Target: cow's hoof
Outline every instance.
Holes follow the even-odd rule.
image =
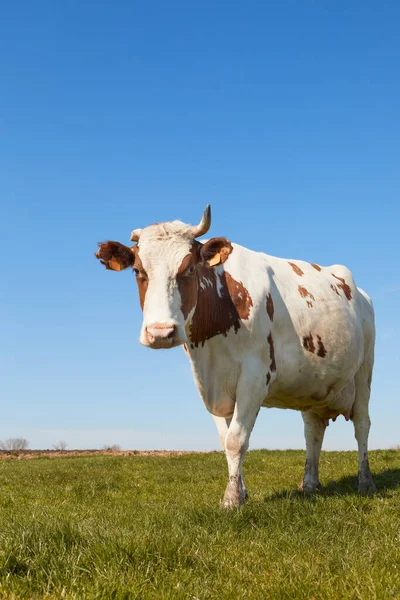
[[[243,492],[242,490],[239,491],[235,490],[233,491],[229,489],[225,493],[224,498],[221,503],[221,508],[226,509],[230,509],[237,508],[243,505],[247,501],[248,496],[247,492]]]
[[[364,476],[359,476],[358,483],[358,491],[360,494],[373,495],[377,490],[371,474],[367,475],[369,476],[362,475]]]
[[[220,505],[222,509],[233,509],[238,508],[244,504],[246,500],[245,498],[239,500],[235,500],[229,499],[224,498]]]
[[[225,500],[221,501],[220,507],[224,510],[231,509],[239,508],[240,504],[238,503],[234,503],[233,501],[224,499]]]
[[[299,490],[304,492],[305,493],[314,493],[319,490],[320,490],[322,486],[320,482],[305,482],[303,481],[298,487]]]

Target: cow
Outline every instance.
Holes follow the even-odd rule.
[[[313,493],[319,486],[319,458],[326,426],[340,415],[353,421],[358,448],[358,492],[373,492],[375,488],[368,461],[369,403],[375,340],[374,312],[371,300],[361,288],[356,287],[350,269],[340,265],[326,267],[299,260],[284,259],[253,251],[222,237],[199,241],[211,226],[211,210],[208,204],[199,225],[191,226],[179,221],[157,223],[131,232],[132,247],[113,241],[100,242],[96,256],[107,269],[117,271],[132,268],[136,276],[143,319],[139,342],[150,349],[165,349],[182,345],[191,365],[196,385],[204,404],[215,420],[228,465],[229,478],[222,503],[223,507],[236,507],[243,504],[247,498],[242,466],[256,418],[261,407],[276,407],[301,411],[304,422],[306,459],[302,490]]]

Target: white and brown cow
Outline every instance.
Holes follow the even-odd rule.
[[[102,242],[96,255],[107,269],[119,271],[131,266],[136,274],[143,319],[139,342],[151,348],[170,348],[182,344],[190,361],[198,390],[208,410],[214,417],[228,462],[229,478],[223,502],[224,506],[239,506],[247,496],[241,467],[260,406],[301,410],[304,421],[307,455],[303,485],[305,491],[314,491],[319,485],[318,473],[320,452],[326,426],[340,414],[353,421],[359,454],[359,491],[374,491],[374,485],[369,467],[367,446],[370,423],[368,407],[374,355],[374,314],[371,300],[354,282],[351,272],[344,266],[323,267],[303,261],[281,259],[250,250],[220,237],[200,242],[195,239],[206,233],[212,221],[208,205],[199,226],[190,226],[178,221],[155,224],[132,232],[131,240],[137,242],[131,247],[112,241]]]

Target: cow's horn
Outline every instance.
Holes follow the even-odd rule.
[[[211,225],[211,209],[209,203],[206,207],[200,223],[196,226],[191,226],[191,231],[194,238],[201,236],[208,232]]]
[[[132,240],[130,241],[139,241],[140,235],[142,231],[142,229],[137,229],[132,231],[130,239]]]

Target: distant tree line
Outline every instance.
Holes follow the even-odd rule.
[[[0,440],[0,450],[9,451],[24,450],[28,449],[29,443],[25,438],[10,438],[6,440]]]
[[[53,447],[54,450],[59,451],[65,451],[67,447],[67,443],[64,441],[62,440],[57,443],[59,444],[54,444]]]
[[[0,451],[12,451],[27,450],[29,446],[29,441],[22,437],[20,438],[11,438],[4,440],[0,440]],[[53,449],[57,451],[65,451],[68,445],[65,441],[61,440],[58,443],[53,445]],[[105,445],[102,450],[109,451],[121,451],[121,447],[117,444],[111,445]]]

